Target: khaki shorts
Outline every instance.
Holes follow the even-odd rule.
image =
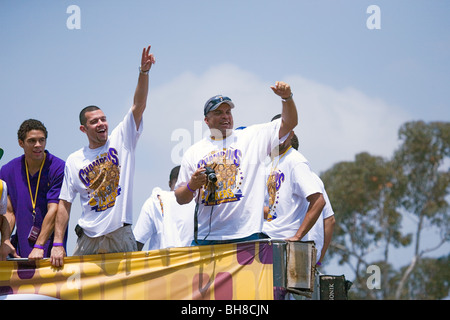
[[[75,256],[99,254],[106,253],[129,252],[137,251],[137,246],[136,241],[134,235],[132,231],[131,225],[126,225],[106,235],[94,238],[90,238],[84,233],[78,238],[77,243],[73,255]]]

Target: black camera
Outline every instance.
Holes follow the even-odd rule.
[[[205,173],[207,176],[209,181],[215,183],[217,181],[217,177],[215,173],[215,170],[209,167],[204,168],[206,169]]]

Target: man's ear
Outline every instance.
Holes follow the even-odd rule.
[[[18,140],[19,146],[23,148],[24,148],[24,141],[23,141],[19,139]]]
[[[86,133],[86,129],[84,125],[80,125],[80,131],[83,131],[81,132]]]

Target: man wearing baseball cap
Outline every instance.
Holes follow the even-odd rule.
[[[265,183],[264,176],[264,161],[269,152],[283,140],[297,124],[298,120],[297,112],[290,86],[283,82],[277,82],[271,88],[274,93],[282,98],[282,107],[281,118],[276,121],[247,127],[241,130],[233,130],[234,121],[231,111],[235,106],[233,102],[229,97],[221,95],[214,96],[207,101],[204,107],[204,120],[210,131],[210,135],[189,148],[183,156],[181,163],[181,167],[175,193],[178,203],[186,204],[196,200],[196,208],[194,216],[194,240],[192,245],[206,245],[254,240],[262,238],[264,192]]]

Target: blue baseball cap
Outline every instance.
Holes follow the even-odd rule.
[[[205,105],[204,108],[204,115],[206,116],[209,112],[217,109],[221,104],[226,103],[230,105],[232,109],[233,107],[234,109],[234,104],[230,98],[222,95],[216,95],[208,100]]]

